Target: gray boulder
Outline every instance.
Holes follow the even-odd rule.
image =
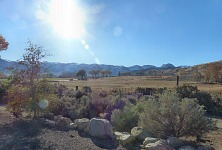
[[[70,118],[63,117],[59,118],[56,122],[56,126],[61,129],[70,129],[70,124],[73,122],[69,119]]]
[[[169,137],[167,140],[168,145],[169,145],[174,148],[176,148],[180,147],[184,145],[184,142],[180,139],[176,137]]]
[[[140,141],[144,141],[146,137],[151,137],[151,134],[147,131],[140,127],[135,127],[131,130],[131,134],[136,137],[136,139]]]
[[[199,146],[197,150],[214,150],[214,148],[210,146]]]
[[[77,123],[77,127],[79,130],[83,130],[88,126],[90,121],[88,120],[90,119],[84,118],[80,119],[78,119]]]
[[[195,148],[191,146],[187,145],[185,146],[183,146],[178,149],[179,150],[198,150]]]
[[[90,120],[89,127],[89,134],[94,137],[102,138],[111,137],[112,139],[113,135],[113,132],[112,127],[109,121],[105,119],[93,118]]]

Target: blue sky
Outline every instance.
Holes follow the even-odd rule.
[[[0,53],[2,59],[17,60],[21,58],[27,45],[28,38],[34,43],[40,45],[49,50],[52,55],[45,60],[55,62],[64,62],[89,63],[87,64],[95,63],[130,66],[135,65],[144,65],[148,64],[153,65],[160,66],[165,63],[171,63],[175,65],[192,65],[221,60],[222,48],[222,0],[111,0],[37,0],[0,0],[0,32],[10,44],[8,50]]]

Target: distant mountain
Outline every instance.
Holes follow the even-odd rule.
[[[136,65],[132,66],[126,68],[130,69],[130,71],[142,70],[147,69],[154,69],[158,67],[151,65],[144,65],[142,66]]]
[[[136,65],[128,67],[123,66],[119,66],[100,64],[87,64],[69,63],[50,62],[43,62],[44,70],[47,70],[47,72],[51,73],[58,76],[64,73],[72,73],[77,72],[81,69],[87,70],[86,71],[87,73],[92,70],[109,70],[112,72],[112,76],[116,76],[120,73],[122,73],[129,72],[127,73],[134,72],[144,72],[148,70],[160,70],[173,69],[178,68],[173,65],[169,63],[168,64],[164,64],[160,67],[158,67],[151,65],[144,65],[142,66]],[[11,67],[18,65],[19,64],[15,61],[11,61],[0,59],[0,72],[8,73],[6,69],[4,68]]]
[[[176,68],[173,64],[167,63],[168,64],[164,64],[160,67],[163,69],[172,69]]]

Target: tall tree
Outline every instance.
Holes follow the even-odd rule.
[[[76,75],[76,76],[80,76],[82,81],[84,78],[85,76],[86,78],[86,72],[83,68],[82,70],[79,70]]]
[[[7,49],[9,44],[1,34],[0,36],[0,51],[6,50]]]
[[[36,90],[35,84],[34,84],[36,79],[38,79],[39,74],[40,74],[42,62],[40,61],[44,58],[45,58],[50,55],[42,46],[38,46],[37,44],[34,44],[30,41],[28,41],[28,47],[26,48],[22,58],[19,62],[23,67],[24,68],[22,71],[25,75],[26,79],[29,79],[25,81],[27,85],[30,90],[29,95],[31,99],[32,103],[32,108],[34,112],[34,116],[36,116],[37,104],[39,100],[36,95],[38,94]]]
[[[210,64],[209,64],[207,68],[210,73],[210,77],[211,81],[215,82],[219,82],[220,78],[221,70],[222,68],[220,64],[216,63],[212,63]]]

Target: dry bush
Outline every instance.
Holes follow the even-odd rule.
[[[169,136],[174,136],[178,137],[185,136],[193,136],[200,137],[204,133],[212,129],[215,125],[213,121],[205,116],[205,111],[203,107],[199,105],[197,99],[186,98],[182,99],[175,93],[171,92],[167,92],[162,95],[156,100],[150,100],[143,103],[144,108],[142,113],[140,114],[140,118],[139,125],[143,127],[153,134],[158,137],[165,138]]]

